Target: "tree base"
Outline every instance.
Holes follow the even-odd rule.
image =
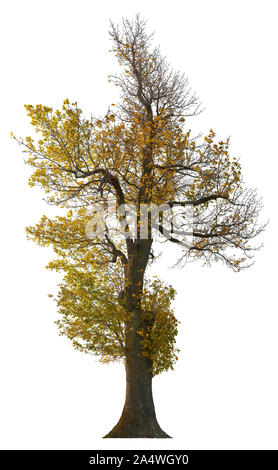
[[[107,434],[102,438],[172,438],[162,430],[156,420],[140,422],[133,420],[127,420],[121,418],[115,427]]]

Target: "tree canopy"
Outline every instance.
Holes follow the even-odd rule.
[[[28,156],[25,162],[34,170],[29,181],[30,186],[39,186],[45,191],[47,203],[65,208],[65,214],[52,219],[44,216],[36,226],[27,228],[28,237],[43,246],[52,246],[58,258],[49,264],[49,268],[63,271],[65,275],[56,301],[61,317],[57,323],[61,333],[71,339],[76,348],[99,356],[102,361],[119,360],[126,357],[126,334],[134,328],[140,340],[143,355],[151,359],[153,375],[172,368],[177,357],[175,342],[178,324],[171,305],[175,295],[175,290],[158,279],[145,279],[137,289],[131,274],[136,270],[145,274],[145,270],[157,257],[156,247],[151,236],[146,240],[140,240],[140,220],[137,221],[137,236],[132,237],[122,233],[107,231],[102,238],[89,239],[84,229],[90,218],[86,209],[96,203],[107,210],[110,197],[114,198],[118,207],[132,204],[138,212],[142,203],[193,208],[192,240],[189,246],[167,228],[161,216],[156,227],[162,240],[176,244],[179,249],[178,259],[181,263],[199,259],[205,263],[220,262],[237,271],[251,265],[254,251],[260,247],[254,245],[253,240],[265,227],[257,222],[262,203],[254,190],[246,188],[238,158],[230,155],[229,140],[218,140],[215,132],[211,128],[207,135],[193,137],[188,127],[188,119],[200,111],[198,98],[191,91],[186,77],[178,72],[174,72],[158,48],[152,45],[152,35],[147,35],[145,22],[138,16],[133,20],[123,19],[121,27],[111,23],[110,34],[113,52],[122,68],[122,75],[110,75],[110,81],[121,89],[121,100],[116,106],[113,102],[103,117],[84,116],[78,105],[65,98],[59,110],[43,105],[26,105],[27,114],[38,137],[16,138]],[[131,319],[134,309],[140,309],[140,318],[134,327]],[[128,228],[127,212],[122,212],[120,220]],[[134,306],[127,306],[127,297],[134,298]]]

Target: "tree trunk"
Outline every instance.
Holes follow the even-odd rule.
[[[162,430],[157,422],[152,393],[152,360],[142,354],[141,338],[136,332],[145,327],[145,321],[141,309],[141,298],[143,286],[144,273],[149,256],[152,240],[137,240],[129,250],[129,261],[126,270],[126,279],[125,298],[127,311],[131,314],[130,319],[126,324],[125,337],[125,343],[126,355],[125,359],[126,379],[126,396],[125,403],[120,420],[112,430],[104,437],[107,438],[168,438],[170,437]]]
[[[149,359],[142,356],[135,356],[133,353],[126,361],[126,396],[125,403],[120,420],[112,430],[104,437],[108,438],[170,438],[160,427],[157,421],[152,394],[152,375],[149,369],[150,365]]]

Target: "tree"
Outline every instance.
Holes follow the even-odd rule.
[[[64,277],[56,300],[60,318],[57,322],[61,334],[70,338],[77,349],[96,355],[104,362],[124,360],[126,374],[126,402],[119,422],[106,437],[169,437],[158,425],[152,395],[152,380],[155,375],[174,367],[178,351],[175,346],[178,322],[171,307],[176,291],[157,278],[148,278],[146,269],[158,256],[152,228],[156,229],[161,240],[176,244],[179,248],[179,263],[201,259],[206,265],[218,261],[237,271],[252,264],[253,252],[260,248],[251,242],[265,227],[257,223],[261,205],[254,190],[245,189],[239,161],[229,155],[229,140],[218,142],[212,129],[207,136],[192,137],[190,131],[185,129],[186,120],[199,112],[198,98],[191,93],[186,76],[172,70],[158,48],[152,48],[152,35],[147,35],[145,22],[137,15],[134,20],[123,19],[121,26],[111,25],[112,50],[125,71],[109,78],[121,91],[120,103],[116,106],[112,104],[103,118],[85,118],[77,104],[66,99],[59,111],[40,105],[26,105],[27,114],[40,138],[16,138],[28,155],[27,162],[34,170],[29,181],[30,186],[38,185],[44,189],[48,203],[63,208],[65,212],[53,219],[44,216],[36,226],[27,228],[28,237],[43,246],[52,246],[58,258],[48,264],[48,268],[64,272]],[[104,216],[102,233],[93,238],[85,228],[95,229],[97,221],[86,209],[96,203],[103,212],[108,210],[111,198],[116,201],[122,231],[109,226],[109,217]],[[184,218],[179,216],[173,223],[173,208],[183,209],[192,207],[192,236],[189,244]],[[131,231],[131,221],[128,206],[135,208],[135,230]],[[151,204],[159,206],[158,215],[152,227]],[[142,226],[145,222],[147,236],[142,238]],[[148,207],[145,220],[141,213],[144,206]],[[167,213],[172,214],[169,227]]]

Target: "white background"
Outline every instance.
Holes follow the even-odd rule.
[[[278,363],[277,270],[277,212],[275,195],[277,190],[277,14],[275,1],[203,1],[199,0],[141,1],[10,1],[1,7],[1,185],[1,320],[0,324],[1,370],[1,448],[12,449],[172,448],[179,449],[278,449]],[[175,371],[163,374],[154,380],[154,394],[158,419],[163,429],[172,436],[173,440],[101,440],[102,436],[115,425],[121,413],[124,397],[124,371],[121,365],[103,366],[90,357],[75,351],[68,340],[60,337],[53,323],[57,317],[55,305],[46,295],[56,291],[58,276],[43,269],[51,256],[51,250],[39,248],[25,239],[24,226],[36,223],[42,214],[51,212],[43,202],[41,192],[27,187],[28,168],[24,165],[21,150],[9,137],[11,130],[20,137],[31,133],[23,103],[59,106],[65,97],[77,102],[87,113],[102,114],[117,97],[116,91],[106,78],[116,67],[108,37],[109,18],[116,22],[123,16],[132,17],[137,11],[148,21],[149,29],[156,32],[155,39],[174,68],[186,72],[206,111],[188,127],[206,132],[212,127],[222,139],[231,134],[232,152],[241,158],[246,182],[257,189],[264,201],[263,221],[270,218],[270,223],[263,237],[265,248],[256,255],[256,264],[246,272],[234,273],[219,265],[204,269],[198,262],[180,270],[166,270],[172,258],[172,250],[167,252],[157,272],[174,284],[178,291],[176,311],[181,324],[178,340],[181,352]]]

